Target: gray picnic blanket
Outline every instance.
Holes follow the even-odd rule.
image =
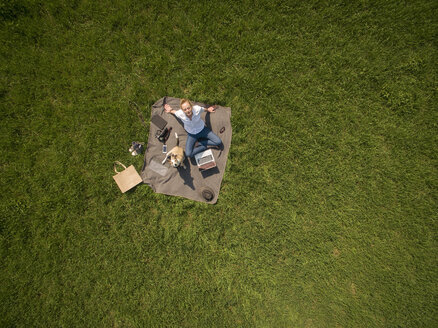
[[[143,182],[147,184],[157,193],[184,197],[193,200],[213,204],[217,202],[221,184],[223,178],[231,143],[232,133],[232,129],[230,120],[231,114],[231,108],[227,107],[218,106],[214,113],[210,113],[206,112],[202,113],[202,117],[208,127],[217,135],[221,138],[224,146],[220,149],[212,149],[217,166],[213,168],[203,171],[199,170],[194,159],[186,158],[184,162],[185,167],[173,168],[167,163],[163,165],[161,164],[165,156],[162,151],[163,142],[161,142],[154,136],[159,128],[151,121],[147,147],[144,158],[144,163],[141,175]],[[156,114],[167,121],[167,128],[172,128],[167,143],[167,151],[170,151],[176,144],[175,132],[179,134],[179,144],[184,150],[187,137],[187,132],[184,130],[182,122],[173,115],[169,114],[164,111],[164,104],[167,103],[175,110],[180,108],[180,98],[165,97],[160,99],[153,105],[151,111],[151,118]],[[209,105],[197,102],[191,102],[195,105],[199,105],[207,108]]]

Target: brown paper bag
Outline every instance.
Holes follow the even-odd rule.
[[[113,177],[122,192],[123,193],[124,193],[132,188],[142,182],[142,178],[140,176],[133,165],[129,166],[128,168],[120,162],[116,161],[114,164],[114,170],[117,174]],[[124,167],[124,171],[117,171],[116,165],[120,165]]]

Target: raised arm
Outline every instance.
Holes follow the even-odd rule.
[[[170,105],[166,104],[165,103],[164,108],[166,113],[176,114],[175,113],[177,112],[171,108]]]

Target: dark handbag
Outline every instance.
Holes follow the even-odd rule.
[[[170,128],[166,128],[163,130],[157,130],[155,137],[160,141],[165,143],[168,139],[170,135],[170,133],[172,129],[172,127],[168,127]]]
[[[167,127],[161,130],[157,130],[156,134],[155,135],[155,136],[159,141],[164,142],[166,138],[167,134],[168,135],[169,130]]]

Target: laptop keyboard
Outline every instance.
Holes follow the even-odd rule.
[[[198,160],[198,165],[202,165],[213,160],[213,157],[210,155],[203,157]]]

